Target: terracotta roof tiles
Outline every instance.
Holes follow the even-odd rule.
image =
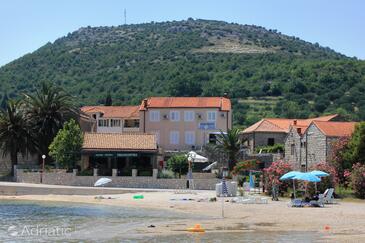
[[[99,113],[103,113],[103,117],[106,118],[133,118],[138,119],[139,117],[139,106],[85,106],[81,108],[81,111],[88,114]]]
[[[231,111],[231,103],[229,99],[224,97],[150,97],[150,98],[143,100],[140,107],[140,110],[144,110],[150,108],[218,108],[223,111]]]
[[[303,129],[307,127],[314,121],[329,121],[337,116],[338,115],[327,115],[329,116],[324,116],[315,118],[305,119],[296,119],[274,118],[267,118],[263,119],[249,127],[245,129],[242,133],[261,132],[277,132],[288,133],[291,126],[297,126],[302,128]]]
[[[112,151],[140,151],[142,150],[153,151],[157,150],[157,146],[156,139],[155,135],[151,134],[137,133],[84,133],[84,140],[82,148],[84,150],[97,150],[101,151],[105,150]]]
[[[351,136],[355,129],[356,122],[338,122],[318,121],[313,121],[313,125],[314,124],[321,130],[324,135],[331,137],[342,137]]]

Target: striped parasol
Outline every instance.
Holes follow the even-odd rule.
[[[228,196],[228,190],[225,178],[223,176],[222,179],[222,195],[224,196]]]

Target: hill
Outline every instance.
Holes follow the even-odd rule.
[[[263,116],[296,117],[302,118],[327,113],[337,112],[350,119],[365,119],[365,62],[347,57],[330,49],[282,34],[276,30],[268,30],[262,27],[250,25],[242,25],[218,21],[189,19],[185,21],[178,21],[117,26],[113,27],[85,27],[45,45],[34,52],[26,55],[0,68],[0,88],[1,98],[7,97],[16,98],[24,91],[34,91],[38,82],[51,81],[63,87],[75,97],[79,105],[90,105],[103,103],[108,92],[112,96],[114,104],[138,104],[142,98],[155,95],[164,96],[219,96],[226,92],[233,99],[235,124],[247,125],[259,119]]]

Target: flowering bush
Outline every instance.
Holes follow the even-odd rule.
[[[327,173],[331,175],[330,176],[321,178],[321,182],[317,183],[317,191],[321,192],[322,193],[328,188],[335,188],[339,181],[338,175],[335,167],[325,162],[321,162],[321,163],[314,164],[314,165],[310,167],[310,171],[317,170],[319,170]],[[315,188],[314,183],[309,183],[308,186],[308,190],[311,194],[315,192]]]
[[[365,199],[365,165],[358,163],[356,164],[354,164],[352,168],[353,169],[351,175],[351,184],[354,191],[356,197],[360,198]]]
[[[233,175],[238,175],[242,172],[246,171],[247,170],[256,168],[258,161],[256,160],[247,160],[236,163],[236,164],[233,169],[232,172]]]
[[[278,160],[280,161],[273,162],[270,166],[270,167],[264,169],[264,171],[266,179],[266,188],[268,193],[271,194],[273,185],[278,185],[279,187],[279,191],[284,192],[282,191],[287,191],[287,189],[290,183],[289,181],[280,181],[279,178],[286,173],[292,170],[292,168],[290,164],[283,161],[284,160]]]
[[[349,157],[349,150],[348,146],[350,138],[348,137],[343,137],[338,140],[332,144],[331,163],[335,168],[337,172],[337,176],[341,184],[344,184],[346,179],[345,176],[345,170],[347,170],[351,169],[352,165],[352,163]]]

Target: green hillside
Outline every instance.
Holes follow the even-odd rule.
[[[90,27],[82,28],[40,48],[34,52],[24,56],[0,68],[0,88],[1,98],[8,97],[15,98],[25,91],[33,91],[41,81],[51,81],[63,87],[78,99],[75,100],[81,105],[101,104],[110,91],[114,104],[137,104],[146,96],[218,96],[227,93],[232,98],[235,110],[234,119],[236,124],[247,125],[265,116],[290,117],[305,117],[334,112],[340,113],[349,119],[365,119],[365,62],[349,58],[330,49],[282,34],[275,30],[268,30],[259,26],[231,24],[226,22],[190,19],[185,21],[178,21],[109,27]]]

